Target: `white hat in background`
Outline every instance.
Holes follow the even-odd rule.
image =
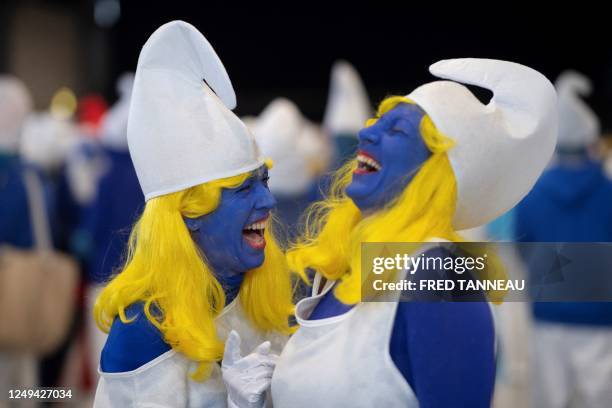
[[[130,153],[146,200],[162,195],[178,191],[209,181],[251,171],[264,164],[253,137],[239,118],[230,110],[236,106],[236,97],[228,75],[221,61],[210,44],[199,31],[190,24],[180,21],[173,21],[162,26],[151,35],[140,53],[133,89],[128,124],[128,141]]]
[[[311,124],[304,118],[295,104],[286,98],[277,98],[270,103],[259,116],[252,123],[251,127],[263,155],[272,159],[275,164],[269,172],[270,176],[269,187],[273,193],[284,195],[294,195],[303,193],[308,190],[314,180],[314,176],[309,168],[309,148],[311,148]]]
[[[306,156],[307,167],[314,178],[318,178],[329,169],[329,166],[332,159],[333,152],[333,148],[327,135],[321,127],[309,121],[306,121],[302,134],[298,141],[298,149]]]
[[[24,122],[31,111],[33,104],[31,96],[27,88],[23,82],[14,76],[8,75],[0,75],[0,151],[15,153],[19,150],[20,139]]]
[[[20,145],[20,154],[25,161],[35,164],[48,171],[55,171],[63,164],[67,156],[78,144],[80,139],[76,126],[68,119],[57,118],[48,111],[43,112],[32,113],[25,122],[23,128],[23,134]]]
[[[575,71],[565,71],[556,80],[555,85],[558,96],[559,124],[558,147],[566,149],[579,149],[589,145],[595,142],[600,132],[600,123],[597,117],[582,99],[582,97],[590,96],[592,89],[591,81],[585,76]]]
[[[131,97],[134,80],[134,74],[130,72],[126,72],[121,75],[117,81],[116,88],[118,96],[118,100],[106,113],[102,120],[101,129],[101,142],[106,145],[117,149],[124,150],[128,150],[127,139],[127,127]]]
[[[337,61],[332,68],[328,99],[323,121],[323,126],[328,133],[332,135],[352,135],[356,137],[359,130],[363,128],[367,119],[372,116],[372,110],[367,93],[359,75],[353,66],[349,63],[345,61]]]
[[[253,126],[254,128],[256,121],[257,123],[257,116],[253,115],[248,115],[240,117],[240,118],[250,131],[253,132]]]
[[[407,96],[420,106],[431,118],[440,131],[457,142],[449,151],[448,155],[457,181],[458,196],[453,225],[458,230],[473,228],[491,221],[515,206],[531,189],[551,157],[556,142],[558,126],[557,97],[553,85],[539,72],[522,65],[506,61],[467,58],[440,61],[430,66],[430,72],[437,77],[479,86],[493,91],[492,100],[485,106],[464,86],[456,82],[446,81],[436,81],[421,86]]]

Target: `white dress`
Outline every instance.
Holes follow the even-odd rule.
[[[193,381],[190,376],[198,365],[179,352],[171,350],[133,371],[116,373],[106,373],[99,370],[100,377],[94,403],[94,408],[121,407],[147,408],[170,407],[174,408],[187,407],[226,407],[227,395],[221,374],[221,369],[217,364],[213,364],[210,377],[204,382]],[[216,323],[219,338],[225,341],[230,330],[235,330],[240,334],[242,355],[248,354],[263,341],[271,340],[273,352],[280,353],[286,340],[283,335],[263,333],[255,329],[248,321],[237,298],[223,310]]]
[[[306,320],[320,300],[332,287],[334,282],[327,282],[322,292],[299,302],[296,307],[296,318],[301,327],[287,343],[277,364],[272,380],[272,400],[275,408],[368,408],[372,407],[401,408],[418,407],[418,402],[412,389],[395,365],[390,355],[389,348],[398,302],[382,302],[360,303],[344,314],[318,320]],[[313,287],[313,293],[318,293],[320,279],[317,275]]]

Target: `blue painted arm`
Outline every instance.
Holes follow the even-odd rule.
[[[491,312],[487,303],[481,302],[452,303],[446,302],[428,303],[409,302],[399,303],[390,346],[391,357],[416,394],[421,408],[444,407],[490,407],[495,377],[494,328]]]
[[[398,307],[390,345],[390,353],[393,361],[414,390],[421,408],[446,407],[490,407],[495,378],[495,330],[491,311],[483,293],[470,294],[454,293],[448,298],[464,301],[447,302],[433,293],[424,292],[417,295],[422,301],[400,302]],[[432,270],[430,271],[417,271],[413,277],[420,279],[453,279],[457,277],[452,271]],[[444,248],[432,248],[425,253],[429,257],[446,257],[455,255]],[[463,280],[469,276],[462,275]]]

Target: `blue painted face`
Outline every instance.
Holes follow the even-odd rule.
[[[361,130],[359,134],[358,159],[358,168],[354,171],[351,183],[346,187],[346,193],[363,213],[381,208],[395,198],[405,188],[421,166],[431,155],[419,132],[419,124],[425,113],[416,105],[402,103],[386,113],[374,124]]]
[[[194,239],[206,257],[208,263],[220,281],[226,280],[232,277],[241,277],[244,273],[261,265],[264,261],[264,250],[265,246],[264,231],[272,209],[277,203],[268,188],[268,171],[266,166],[262,166],[240,186],[236,188],[222,190],[219,206],[212,212],[196,219],[184,219]]]

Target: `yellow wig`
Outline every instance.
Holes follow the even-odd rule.
[[[361,285],[368,277],[361,277],[361,242],[399,242],[418,243],[433,238],[440,238],[456,242],[463,241],[452,226],[457,197],[456,180],[446,152],[454,145],[453,141],[438,131],[428,115],[424,115],[419,126],[420,133],[431,154],[404,190],[382,209],[368,216],[364,216],[345,192],[357,164],[355,159],[348,163],[336,173],[326,200],[311,205],[304,218],[304,229],[301,235],[288,251],[287,256],[289,268],[303,275],[308,268],[318,271],[326,278],[332,280],[342,279],[335,289],[335,296],[345,304],[355,304],[361,301]],[[376,117],[367,121],[366,126],[372,125],[377,119],[400,103],[415,104],[406,97],[393,96],[384,100],[380,105]]]
[[[108,332],[116,315],[125,323],[129,322],[124,309],[137,302],[144,302],[144,309],[147,319],[160,330],[166,343],[200,365],[192,378],[199,380],[207,378],[210,372],[211,364],[222,359],[224,344],[217,336],[214,320],[221,313],[226,301],[224,292],[205,261],[204,257],[185,224],[183,217],[195,218],[213,212],[219,204],[222,189],[239,187],[251,174],[246,173],[238,176],[221,179],[155,198],[148,201],[142,215],[132,230],[129,240],[127,260],[121,272],[114,277],[104,289],[96,301],[94,312],[96,322],[103,331]],[[289,272],[284,256],[268,226],[265,231],[266,238],[265,261],[260,267],[247,272],[240,289],[239,299],[249,319],[261,331],[274,331],[287,334],[291,331],[288,317],[293,313],[292,292]]]

